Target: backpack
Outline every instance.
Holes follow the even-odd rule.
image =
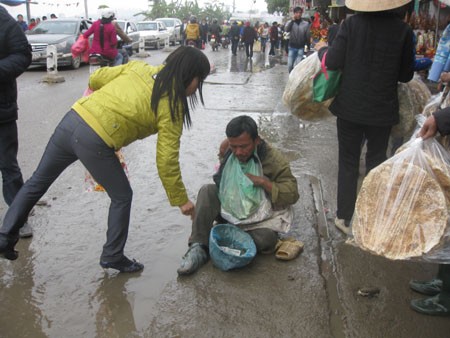
[[[188,24],[186,28],[186,39],[191,40],[196,40],[199,38],[200,34],[200,32],[198,24]]]

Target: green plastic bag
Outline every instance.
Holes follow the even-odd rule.
[[[221,203],[221,207],[233,216],[240,220],[248,218],[252,214],[257,211],[262,201],[264,192],[262,188],[254,186],[252,181],[244,174],[248,173],[257,176],[262,176],[262,167],[257,159],[252,158],[246,163],[240,163],[238,159],[232,154],[231,154],[226,163],[222,173],[219,191],[219,199]]]
[[[327,70],[325,65],[326,55],[326,51],[322,59],[320,72],[314,77],[313,88],[313,102],[323,102],[327,100],[336,96],[339,90],[341,79],[341,75],[342,75],[340,70]]]

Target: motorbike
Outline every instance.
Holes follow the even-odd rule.
[[[114,61],[114,60],[107,58],[100,54],[96,53],[89,55],[89,72],[92,73],[96,71],[98,69],[102,67],[108,66],[112,66]]]
[[[187,46],[198,48],[200,47],[198,47],[198,43],[197,41],[192,39],[188,39],[186,43],[187,43]]]
[[[219,46],[219,44],[217,40],[217,38],[215,34],[212,34],[210,38],[210,45],[213,51],[217,51]]]
[[[89,54],[89,72],[92,73],[98,69],[102,67],[111,66],[113,66],[115,60],[107,58],[104,56],[98,53],[92,53],[94,54]],[[132,46],[130,45],[122,45],[118,52],[122,54],[123,55],[123,59],[122,64],[126,64],[129,60],[129,56],[133,55],[132,54]]]
[[[228,48],[230,41],[228,37],[229,36],[222,36],[221,38],[221,42],[222,46],[224,49],[227,48]]]

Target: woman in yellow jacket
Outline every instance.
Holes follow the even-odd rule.
[[[127,258],[124,254],[124,247],[127,239],[132,197],[132,189],[119,161],[115,155],[115,151],[135,141],[158,133],[156,161],[159,175],[171,205],[178,206],[184,215],[193,215],[194,205],[189,199],[182,181],[179,163],[179,147],[183,126],[191,126],[188,97],[193,107],[198,101],[196,94],[197,89],[203,105],[202,85],[210,70],[210,65],[206,56],[200,51],[194,48],[181,46],[167,57],[165,64],[157,67],[138,61],[115,67],[104,67],[93,73],[89,80],[89,88],[95,91],[90,96],[79,99],[65,116],[55,130],[48,144],[38,167],[16,196],[4,218],[3,225],[0,229],[0,255],[12,261],[19,256],[14,247],[18,240],[19,229],[23,226],[31,209],[61,173],[72,163],[79,160],[99,183],[104,187],[111,200],[109,211],[107,237],[100,260],[100,265],[104,268],[112,268],[124,272],[136,272],[143,269],[143,264]]]

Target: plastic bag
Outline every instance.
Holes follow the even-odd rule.
[[[224,271],[242,267],[248,265],[256,255],[256,246],[251,236],[244,231],[233,225],[229,224],[218,224],[211,229],[209,240],[209,251],[212,262],[215,266]]]
[[[85,38],[84,37],[82,34],[80,34],[77,40],[71,47],[71,52],[73,56],[75,58],[87,51],[89,48],[89,40]]]
[[[254,52],[261,52],[261,43],[260,41],[256,41],[254,44],[253,49]]]
[[[450,205],[450,159],[448,154],[434,138],[424,141],[420,138],[410,140],[404,149],[391,158],[372,170],[364,180],[357,199],[352,225],[355,244],[362,248],[371,252],[395,260],[402,259],[430,260],[431,254],[434,259],[439,257],[450,261],[450,256],[444,257],[440,254],[449,237],[448,222],[448,209]]]
[[[313,78],[321,70],[321,64],[316,51],[314,52],[296,65],[291,72],[283,94],[283,103],[290,109],[291,113],[304,120],[312,121],[322,119],[330,115],[328,107],[332,101],[332,99],[319,103],[317,102],[313,102]]]
[[[313,82],[313,102],[323,102],[327,100],[336,96],[339,90],[342,74],[340,70],[327,70],[325,63],[327,53],[325,52],[322,59],[321,64],[321,68],[319,72],[315,76]]]
[[[248,173],[257,176],[262,176],[262,168],[258,160],[251,159],[243,165],[232,153],[226,163],[222,173],[219,191],[219,198],[221,202],[222,212],[240,220],[246,219],[258,209],[263,199],[264,189],[254,186],[253,182],[244,174]]]
[[[422,113],[422,112],[431,98],[431,93],[427,86],[423,82],[419,76],[415,76],[412,80],[407,83],[399,83],[398,86],[399,112],[399,123],[392,128],[391,137],[409,139],[413,132],[416,125],[415,116]]]

